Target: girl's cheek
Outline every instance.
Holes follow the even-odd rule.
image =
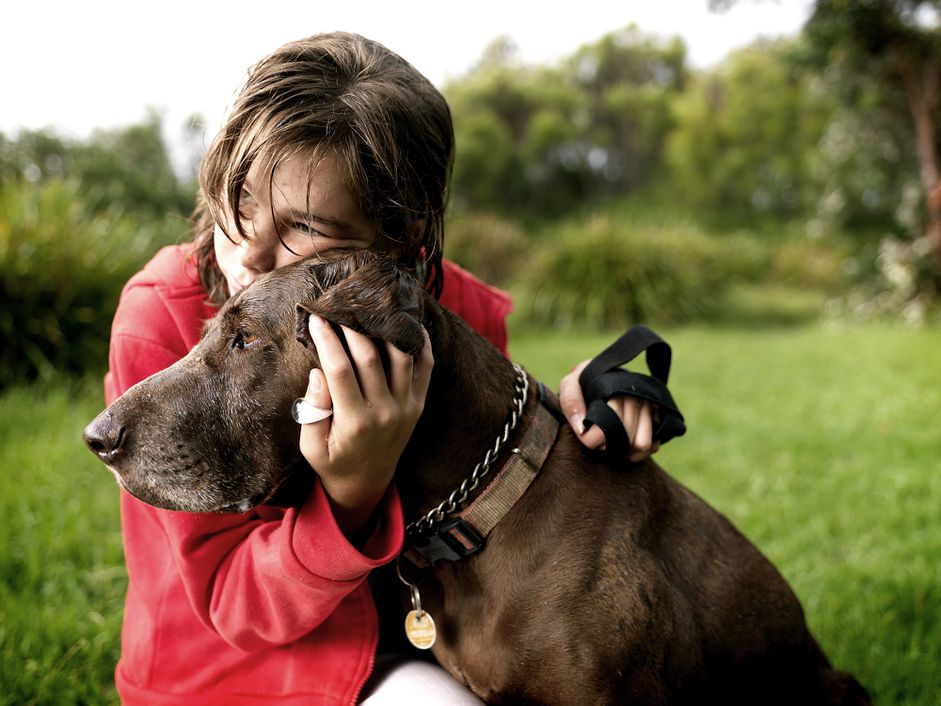
[[[223,232],[217,223],[214,227],[214,252],[219,266],[225,270],[230,265],[237,246],[229,240]]]
[[[236,282],[234,274],[237,269],[237,251],[238,247],[228,239],[218,226],[214,227],[214,253],[217,264],[227,282],[230,294],[234,293]]]

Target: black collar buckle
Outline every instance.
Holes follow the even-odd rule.
[[[429,535],[422,535],[410,538],[408,542],[408,553],[414,552],[429,565],[433,565],[441,560],[458,561],[473,555],[483,549],[485,543],[484,539],[472,525],[459,516],[437,526],[434,532]]]

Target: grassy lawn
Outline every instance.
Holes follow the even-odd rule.
[[[5,391],[0,398],[0,512],[4,519],[0,535],[0,686],[6,704],[93,704],[118,703],[112,682],[116,662],[126,580],[121,548],[116,486],[105,468],[86,451],[81,439],[82,428],[104,407],[100,381],[95,380],[54,387],[25,387]]]
[[[658,330],[674,347],[674,368],[670,386],[687,419],[689,434],[668,444],[657,456],[660,464],[726,514],[776,563],[803,601],[811,627],[835,663],[857,674],[879,704],[941,704],[941,456],[941,375],[941,330],[912,331],[884,325],[815,324],[761,328],[687,327]],[[103,406],[98,380],[55,387],[20,387],[0,394],[0,633],[0,693],[8,704],[95,704],[116,702],[111,675],[117,654],[124,585],[115,484],[81,444],[81,429]],[[512,336],[514,357],[553,387],[574,361],[600,351],[614,335],[516,331]]]

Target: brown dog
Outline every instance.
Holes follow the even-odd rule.
[[[404,572],[419,585],[422,608],[438,622],[434,656],[453,675],[490,703],[551,704],[868,704],[866,691],[850,676],[833,669],[807,629],[798,600],[773,566],[722,516],[652,462],[615,464],[583,448],[569,428],[547,417],[533,384],[494,348],[426,294],[417,282],[384,256],[362,250],[349,256],[331,256],[278,269],[232,298],[209,325],[201,343],[182,361],[132,388],[86,428],[86,443],[109,465],[127,491],[158,507],[183,510],[243,510],[270,499],[300,465],[297,426],[290,421],[290,403],[305,392],[308,370],[319,362],[305,330],[311,310],[416,355],[422,347],[422,324],[429,332],[436,361],[425,410],[395,475],[408,523],[443,505],[412,529],[414,545],[426,544],[425,556],[458,559]],[[493,471],[476,485],[465,483],[469,502],[490,496],[504,499],[498,517],[485,521],[485,540],[447,502],[484,457]],[[525,492],[506,494],[505,470],[516,463],[527,475]],[[250,335],[257,345],[238,346]]]

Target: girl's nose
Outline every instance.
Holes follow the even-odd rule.
[[[239,245],[239,255],[241,263],[244,268],[257,274],[261,274],[271,271],[275,268],[277,249],[280,245],[280,241],[273,227],[268,227],[255,217],[245,230],[248,237],[242,239]]]

